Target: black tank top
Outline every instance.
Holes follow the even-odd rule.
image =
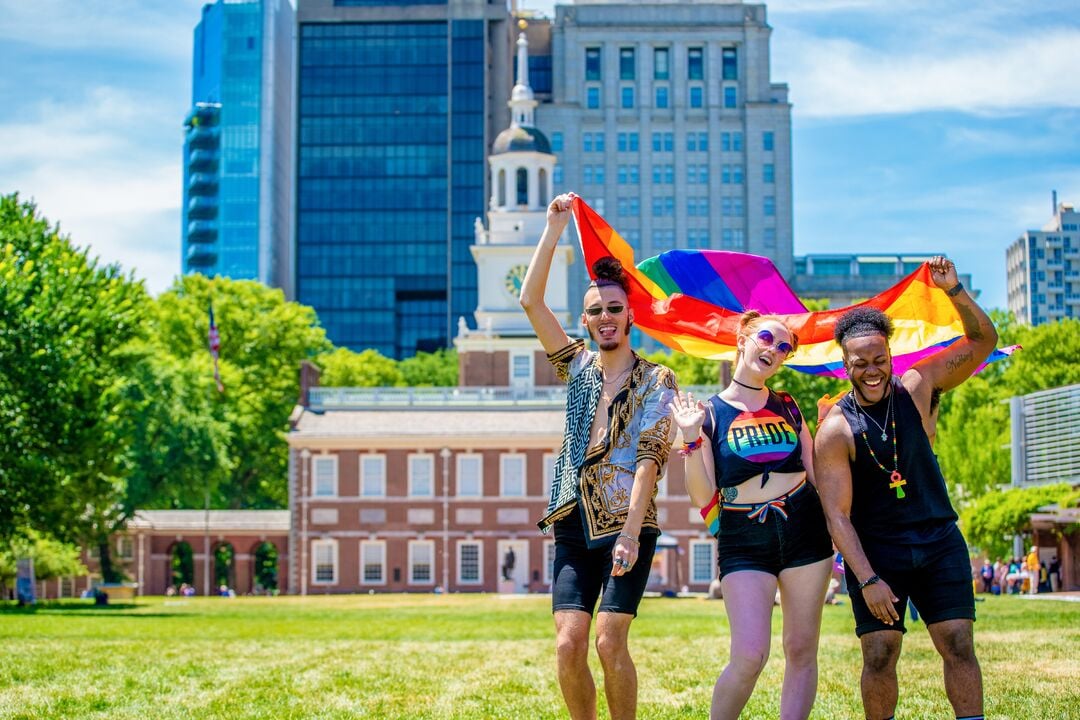
[[[798,472],[804,470],[799,433],[802,426],[802,419],[794,399],[786,393],[781,394],[770,390],[765,406],[758,411],[745,411],[730,405],[716,394],[709,399],[713,413],[707,413],[703,429],[711,440],[717,488],[734,487],[757,475],[762,474],[762,488],[767,481],[771,472]]]
[[[851,392],[847,393],[838,403],[851,429],[855,446],[855,459],[851,466],[852,480],[851,521],[862,542],[915,544],[938,541],[950,531],[957,518],[948,496],[945,481],[924,429],[919,411],[910,395],[895,376],[892,381],[893,411],[895,418],[899,472],[906,484],[890,488],[892,471],[894,467],[892,429],[886,421],[888,398],[859,410]],[[880,428],[866,419],[866,413],[885,429],[889,439],[882,441]],[[888,471],[881,469],[868,450],[868,443],[877,459]]]

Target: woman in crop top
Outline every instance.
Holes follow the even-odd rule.
[[[749,311],[740,318],[737,346],[738,353],[731,384],[706,402],[696,401],[690,393],[681,393],[672,404],[673,415],[682,433],[687,491],[717,538],[721,585],[731,633],[730,660],[714,686],[710,719],[736,718],[748,700],[769,654],[772,610],[778,587],[782,612],[785,665],[780,718],[807,718],[814,701],[817,683],[817,649],[823,605],[832,565],[832,544],[813,482],[811,438],[797,405],[789,394],[773,392],[765,385],[797,347],[799,339],[778,318]]]

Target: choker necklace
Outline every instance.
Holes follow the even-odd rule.
[[[754,386],[744,383],[740,381],[736,378],[732,377],[732,382],[738,385],[747,389],[759,391],[765,388],[762,386]]]

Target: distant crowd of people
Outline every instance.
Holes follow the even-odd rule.
[[[1060,563],[1056,555],[1051,557],[1049,563],[1040,559],[1037,549],[1033,547],[1026,557],[1013,557],[1009,562],[1000,556],[992,565],[986,557],[978,574],[981,592],[996,594],[1033,594],[1051,592],[1056,592],[1061,588],[1060,573]]]

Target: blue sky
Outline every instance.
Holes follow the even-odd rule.
[[[789,84],[793,108],[795,252],[947,252],[971,275],[987,306],[1005,307],[1005,247],[1026,229],[1040,228],[1051,216],[1051,189],[1065,202],[1080,203],[1080,96],[1074,78],[1080,63],[1080,23],[1072,0],[1025,3],[1001,0],[779,0],[767,3],[772,40],[772,80]],[[154,293],[168,287],[179,268],[182,120],[189,106],[191,35],[203,2],[185,0],[0,0],[0,101],[6,109],[0,123],[0,194],[17,190],[38,203],[43,213],[102,259],[132,269]],[[551,13],[552,2],[523,0],[522,4]]]

